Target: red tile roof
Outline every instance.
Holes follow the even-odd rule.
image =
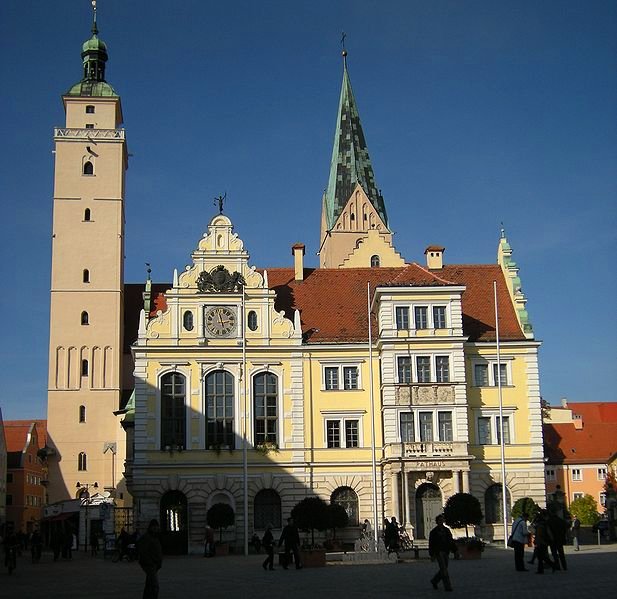
[[[604,464],[617,452],[617,423],[585,423],[582,429],[576,429],[573,423],[545,424],[543,426],[544,434],[545,454],[551,464],[599,463]]]
[[[44,447],[46,442],[47,434],[47,420],[13,420],[4,422],[7,452],[22,452],[25,448],[27,436],[31,429],[33,424],[36,424],[36,428],[38,437],[39,448]]]
[[[617,423],[617,402],[567,402],[567,408],[572,410],[573,415],[577,415],[581,416],[585,425],[588,423]]]
[[[463,294],[463,330],[471,341],[495,341],[495,328],[493,282],[496,281],[500,316],[500,340],[525,340],[517,319],[501,269],[498,265],[445,265],[441,270],[429,270],[415,262],[401,267],[387,268],[304,269],[304,281],[296,281],[294,268],[267,268],[269,285],[277,294],[275,306],[277,310],[285,310],[286,316],[292,320],[295,308],[300,310],[303,334],[306,343],[343,342],[359,342],[367,339],[367,283],[370,282],[372,291],[378,286],[408,287],[464,285],[466,289]],[[143,284],[126,284],[125,289],[125,352],[130,352],[130,346],[136,339],[140,311],[143,306]],[[152,296],[160,302],[159,294],[170,288],[171,284],[152,284]]]

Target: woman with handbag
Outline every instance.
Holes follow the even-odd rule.
[[[514,520],[510,537],[508,540],[508,545],[514,549],[515,571],[527,571],[524,562],[524,547],[528,539],[528,533],[527,524],[528,514],[524,513]]]

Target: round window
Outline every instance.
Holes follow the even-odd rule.
[[[248,314],[248,327],[251,331],[255,331],[256,330],[258,326],[257,313],[254,311],[250,311]]]
[[[190,311],[186,311],[183,316],[183,325],[184,329],[188,331],[192,331],[194,326],[193,315],[194,314]]]

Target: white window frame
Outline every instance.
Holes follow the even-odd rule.
[[[573,492],[573,501],[577,499],[583,498],[584,497],[584,493],[582,492]]]
[[[440,330],[446,330],[452,328],[451,307],[451,301],[444,299],[444,301],[439,301],[425,302],[421,301],[409,302],[397,302],[393,304],[392,311],[392,316],[393,328],[396,330],[411,330],[415,331]],[[400,329],[397,327],[396,308],[406,308],[408,311],[408,319],[409,329]],[[415,309],[419,307],[427,308],[427,324],[426,328],[418,328],[416,324],[416,318]],[[445,327],[435,328],[434,310],[437,306],[445,308]]]
[[[545,471],[546,481],[555,481],[556,479],[556,469],[554,468],[546,468]]]
[[[497,358],[487,358],[485,359],[477,359],[472,362],[472,372],[473,386],[481,388],[497,388],[497,381],[495,375],[495,368],[497,364]],[[514,387],[512,376],[512,367],[513,357],[502,357],[500,360],[501,366],[506,368],[506,384],[502,384],[502,387]],[[486,365],[488,370],[488,385],[480,385],[477,380],[476,375],[476,365]]]
[[[411,409],[400,409],[397,413],[397,438],[402,444],[401,417],[402,413],[413,413],[413,429],[414,439],[413,443],[425,442],[420,440],[420,413],[428,412],[432,414],[432,436],[433,440],[427,442],[440,443],[451,443],[457,441],[456,412],[453,408],[437,407],[415,406]],[[441,441],[439,438],[439,412],[450,412],[452,416],[452,441]],[[407,441],[404,443],[412,443]]]
[[[181,363],[173,364],[162,363],[160,368],[156,373],[156,418],[155,447],[160,450],[164,450],[166,448],[161,446],[161,427],[162,417],[161,413],[162,407],[161,392],[162,378],[166,375],[172,373],[177,373],[185,376],[185,437],[183,450],[188,450],[192,448],[191,437],[191,417],[192,411],[191,407],[192,385],[192,371],[187,363]],[[205,420],[202,413],[202,421]]]
[[[416,351],[418,352],[399,353],[394,356],[394,367],[396,384],[403,385],[449,385],[453,384],[453,366],[454,362],[452,353],[447,351],[434,351],[428,352]],[[418,366],[417,359],[420,357],[428,357],[430,361],[430,381],[422,383],[418,382]],[[448,358],[449,381],[445,382],[437,382],[437,358]],[[403,382],[399,377],[399,358],[409,358],[411,362],[411,382]]]
[[[605,467],[598,467],[597,470],[597,479],[602,481],[606,479],[608,473],[608,469]]]
[[[361,365],[362,361],[352,361],[348,362],[342,361],[331,362],[323,361],[320,362],[321,368],[321,379],[322,391],[363,391],[362,378],[362,370]],[[357,388],[345,389],[345,381],[344,377],[346,368],[356,368],[357,374]],[[338,388],[328,388],[326,384],[326,368],[336,368],[338,371]]]
[[[499,409],[482,409],[480,410],[475,410],[474,420],[476,445],[480,445],[484,446],[489,445],[499,445],[497,426],[499,415]],[[509,442],[504,445],[512,445],[516,444],[515,423],[514,414],[517,408],[503,408],[503,416],[508,419],[509,437]],[[491,436],[491,442],[487,444],[480,443],[479,426],[479,419],[482,417],[486,417],[490,418]]]
[[[325,410],[321,412],[323,423],[323,447],[326,449],[355,449],[364,447],[363,432],[363,419],[366,412],[357,410],[353,411],[331,411]],[[345,422],[354,420],[358,422],[358,443],[357,447],[352,447],[348,448],[346,445],[346,437]],[[341,446],[332,448],[328,447],[328,430],[327,423],[330,421],[338,421],[340,434]]]
[[[574,481],[579,482],[583,480],[583,475],[582,468],[572,468],[571,471],[571,477],[572,481]]]

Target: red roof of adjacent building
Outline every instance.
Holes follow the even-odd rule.
[[[47,421],[45,420],[16,420],[12,421],[5,421],[4,425],[7,453],[7,466],[10,468],[17,468],[21,467],[21,458],[24,451],[27,447],[28,435],[36,424],[36,428],[38,439],[38,445],[37,450],[45,446]]]
[[[545,423],[543,427],[544,432],[545,454],[550,464],[607,463],[617,451],[617,423],[591,423],[583,422],[583,428],[577,429],[573,423]]]
[[[590,423],[617,423],[617,402],[567,402],[567,409],[572,410],[573,415],[580,416],[585,424]]]

